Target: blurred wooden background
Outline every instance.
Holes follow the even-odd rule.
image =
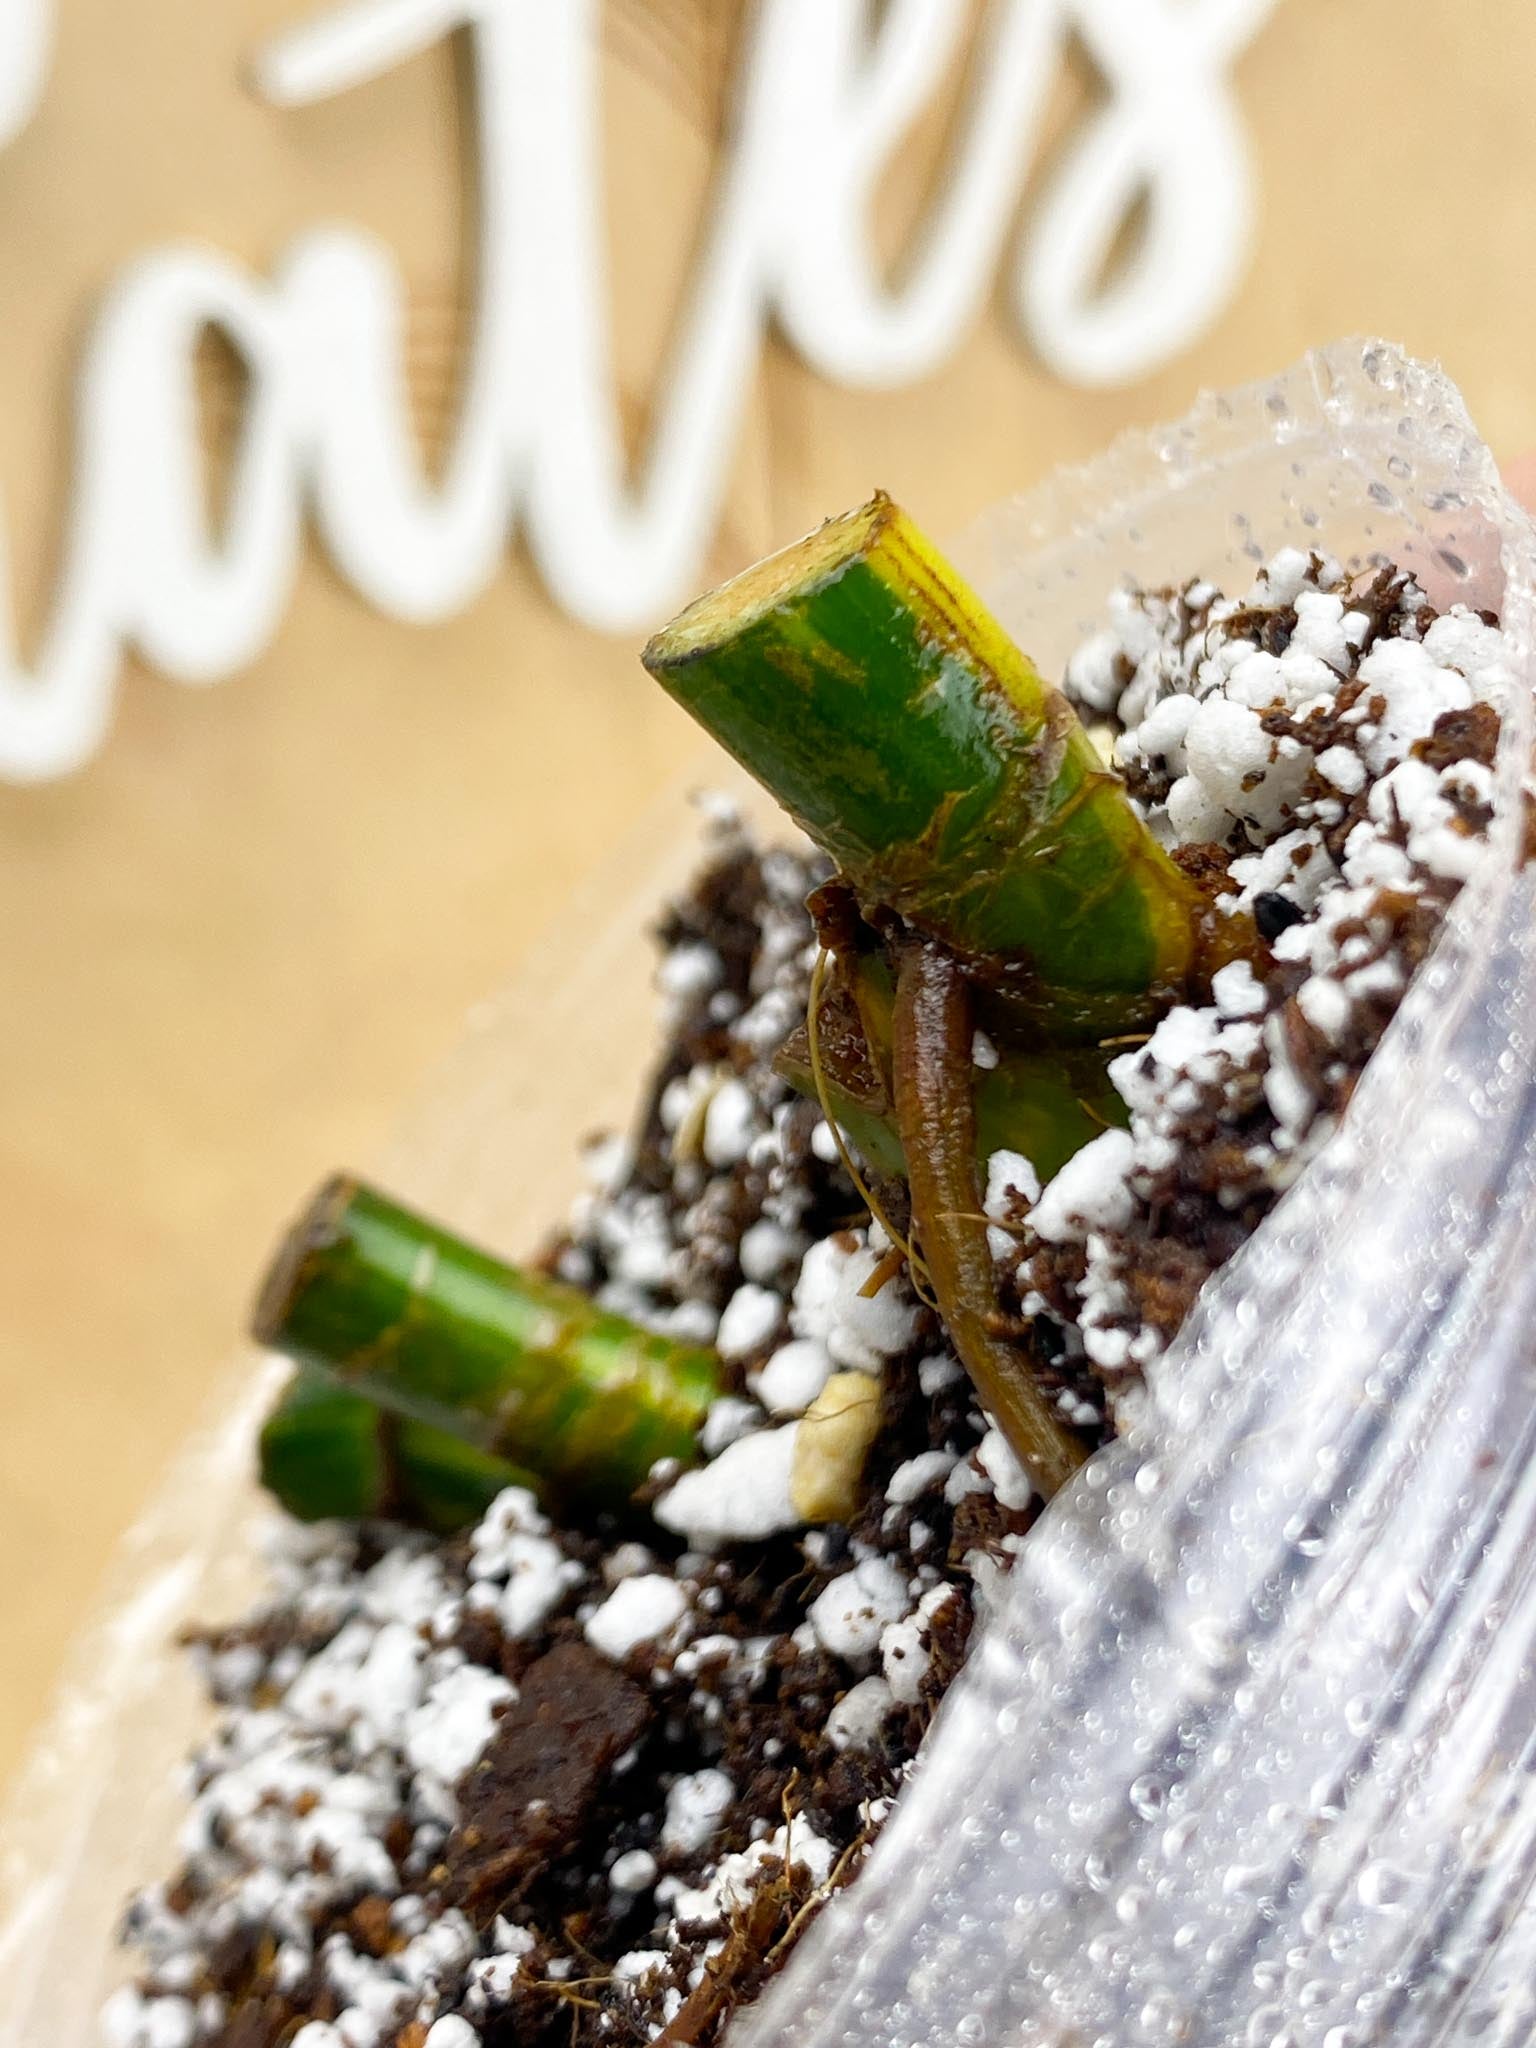
[[[238,1332],[250,1278],[287,1210],[326,1167],[368,1157],[421,1070],[670,776],[702,747],[639,672],[632,645],[602,640],[557,615],[515,554],[491,594],[451,627],[416,633],[373,617],[314,561],[278,645],[255,671],[208,693],[133,675],[105,754],[71,782],[0,793],[0,1216],[0,1672],[0,1777],[43,1706],[61,1649],[115,1539],[193,1418]],[[1260,166],[1263,219],[1252,269],[1235,304],[1196,351],[1134,390],[1090,395],[1051,380],[996,311],[941,374],[896,395],[839,392],[775,348],[753,392],[716,567],[728,569],[883,483],[940,533],[1060,459],[1090,453],[1124,424],[1181,412],[1197,388],[1278,368],[1316,340],[1373,329],[1446,361],[1501,453],[1536,447],[1536,268],[1524,260],[1536,180],[1536,13],[1521,1],[1285,0],[1236,71]],[[40,115],[0,160],[0,455],[22,632],[34,633],[52,587],[70,467],[69,407],[78,348],[96,293],[128,256],[179,235],[203,238],[260,265],[298,230],[329,216],[371,225],[397,249],[412,287],[411,378],[429,443],[450,406],[466,284],[457,172],[461,114],[451,56],[442,50],[326,107],[278,117],[241,87],[242,65],[262,33],[302,18],[297,0],[66,0],[52,80]],[[740,14],[734,0],[608,0],[605,86],[620,367],[638,421],[698,220]],[[933,151],[910,151],[889,200],[892,237],[920,200]],[[1057,86],[1058,135],[1093,86],[1073,72]],[[212,376],[213,437],[238,395]]]

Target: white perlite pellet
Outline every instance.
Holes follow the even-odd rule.
[[[816,1400],[833,1372],[833,1361],[825,1346],[814,1338],[798,1338],[776,1350],[755,1378],[754,1392],[764,1408],[773,1416],[800,1416]]]
[[[658,1875],[658,1867],[655,1857],[644,1849],[634,1849],[617,1857],[610,1869],[610,1883],[615,1891],[630,1894],[639,1894],[653,1888]]]
[[[762,1431],[730,1443],[712,1462],[685,1473],[656,1502],[654,1512],[658,1523],[702,1548],[713,1548],[730,1541],[757,1539],[800,1526],[801,1518],[793,1504],[791,1486],[797,1424]]]
[[[896,1702],[890,1685],[883,1674],[872,1674],[856,1683],[833,1707],[826,1725],[827,1737],[838,1750],[871,1748],[878,1740],[883,1726]]]
[[[770,1343],[782,1325],[784,1308],[781,1298],[769,1289],[750,1282],[742,1285],[731,1298],[720,1318],[716,1344],[721,1356],[728,1360],[742,1359]]]
[[[812,1245],[804,1257],[794,1292],[791,1320],[796,1335],[821,1341],[837,1365],[877,1374],[884,1362],[906,1350],[916,1333],[919,1307],[901,1278],[892,1277],[871,1297],[861,1293],[885,1255],[871,1247],[866,1234],[849,1232]]]
[[[830,1654],[855,1663],[876,1653],[885,1624],[903,1617],[912,1607],[906,1577],[886,1558],[867,1559],[826,1586],[810,1607],[808,1618],[818,1640]]]
[[[672,1639],[689,1606],[687,1591],[670,1576],[656,1573],[624,1577],[586,1622],[583,1631],[589,1644],[620,1663],[643,1645],[658,1644]]]
[[[676,1781],[667,1795],[666,1813],[660,1837],[663,1850],[681,1856],[694,1855],[712,1839],[735,1798],[735,1788],[728,1774],[710,1767]]]

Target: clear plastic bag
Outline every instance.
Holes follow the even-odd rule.
[[[1518,651],[1488,853],[1365,1077],[1341,1133],[1209,1292],[1157,1375],[1146,1423],[1091,1464],[1035,1531],[867,1868],[825,1912],[759,2007],[736,2023],[737,2048],[963,2043],[1280,2048],[1527,2042],[1536,2028],[1536,1515],[1536,1387],[1527,1332],[1536,1327],[1536,975],[1530,879],[1519,872],[1536,544],[1445,380],[1380,344],[1343,343],[1272,383],[1203,402],[1181,426],[1137,438],[981,522],[961,557],[1009,624],[1048,670],[1092,623],[1114,579],[1248,581],[1255,562],[1286,543],[1411,563],[1437,600],[1497,605]],[[252,1577],[244,1474],[260,1396],[247,1369],[227,1418],[183,1463],[130,1550],[7,1823],[0,2040],[11,2048],[76,2048],[115,1975],[110,1923],[123,1892],[168,1867],[176,1799],[168,1781],[197,1711],[163,1644],[188,1615],[227,1610]],[[612,1049],[643,1042],[644,926],[657,893],[687,867],[690,834],[674,810],[602,910],[577,921],[442,1078],[390,1166],[402,1187],[493,1242],[526,1243],[558,1208],[572,1139],[623,1114],[634,1078]]]

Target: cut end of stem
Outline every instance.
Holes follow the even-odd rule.
[[[657,678],[715,650],[773,612],[787,600],[831,582],[852,561],[864,558],[879,535],[901,516],[898,506],[881,490],[865,505],[827,520],[808,535],[747,568],[729,581],[701,595],[649,640],[640,657],[646,669]]]
[[[863,912],[886,911],[989,973],[992,1004],[1005,1003],[1024,1025],[1078,1041],[1149,1020],[1203,974],[1207,905],[1148,830],[1119,779],[1106,769],[1066,696],[1042,677],[979,596],[898,504],[882,493],[698,599],[653,637],[642,655],[647,670],[781,805],[834,862]]]
[[[308,1270],[316,1258],[330,1251],[344,1234],[345,1221],[362,1187],[356,1176],[336,1172],[323,1183],[283,1239],[259,1287],[249,1322],[250,1335],[261,1347],[281,1350],[292,1306],[303,1288]]]

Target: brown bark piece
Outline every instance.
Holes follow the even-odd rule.
[[[447,1843],[444,1862],[446,1892],[473,1914],[486,1914],[520,1891],[554,1856],[569,1852],[581,1840],[589,1813],[613,1764],[638,1741],[652,1717],[653,1705],[641,1688],[585,1643],[566,1641],[535,1662],[523,1676],[517,1701],[503,1718],[484,1755],[459,1786],[462,1819]]]

